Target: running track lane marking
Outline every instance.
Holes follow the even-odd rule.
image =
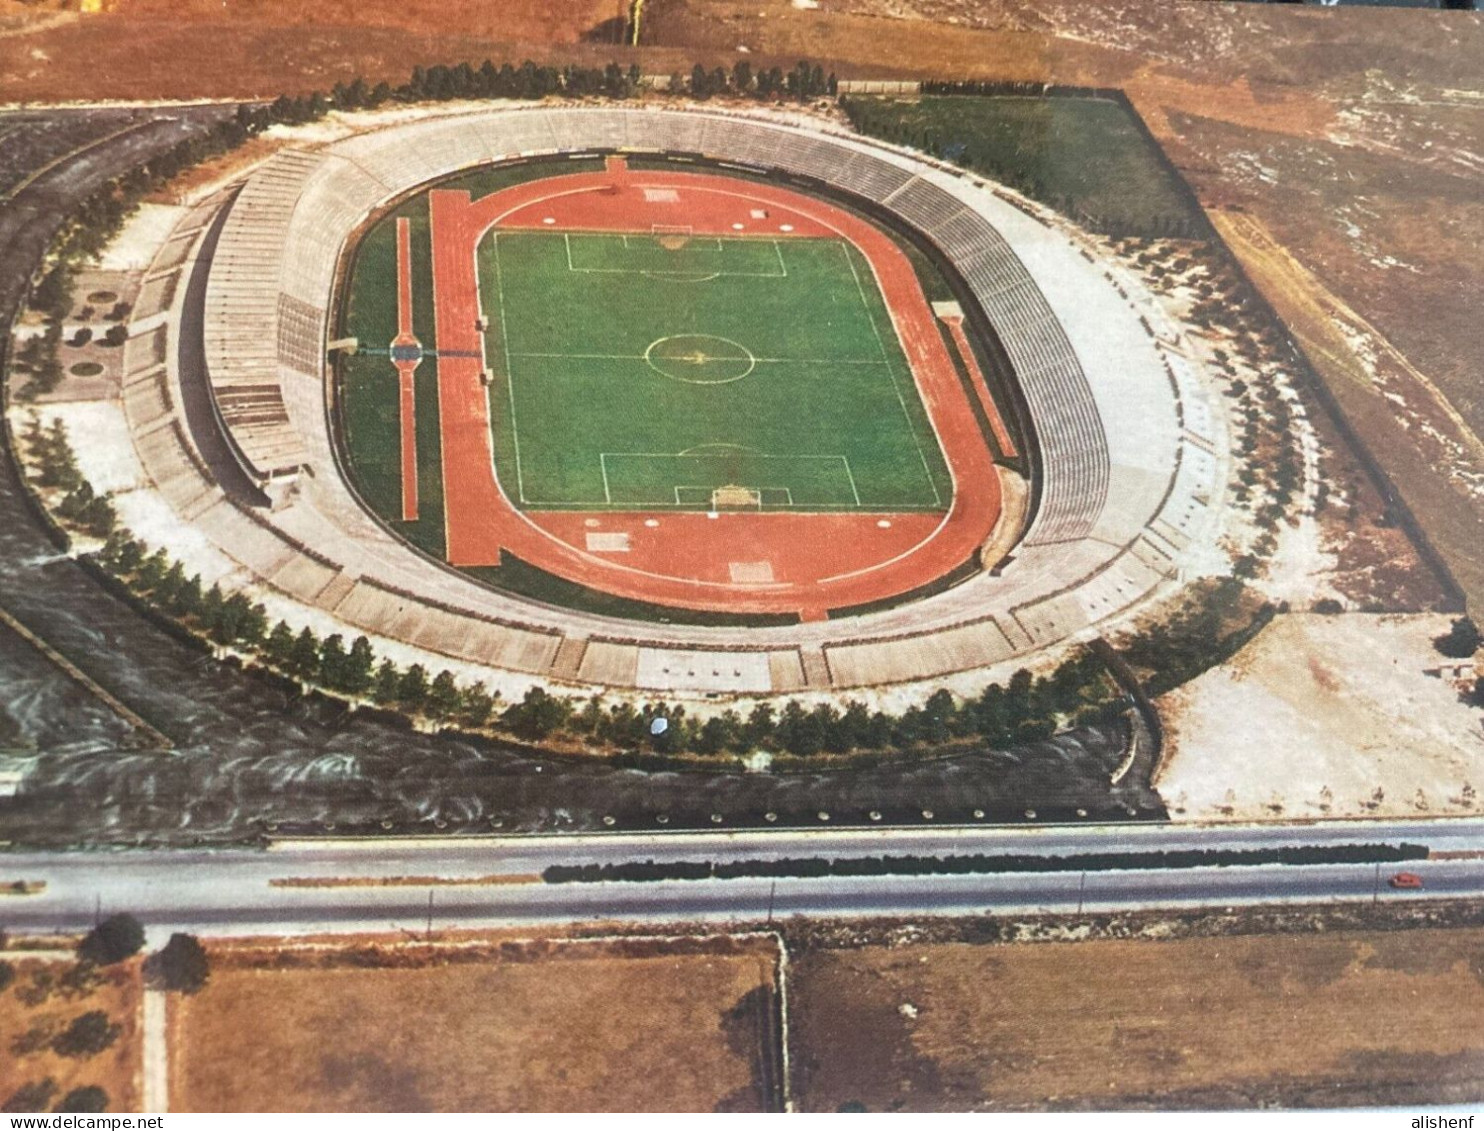
[[[394,365],[399,377],[402,520],[410,522],[418,519],[418,472],[415,389],[414,373],[421,361],[397,359],[394,352]],[[411,272],[411,239],[409,218],[399,217],[396,224],[397,240],[397,276],[398,332],[392,347],[419,345],[413,333],[413,302]]]

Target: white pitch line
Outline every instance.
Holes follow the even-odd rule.
[[[893,387],[902,410],[907,427],[919,455],[927,481],[933,493],[936,506],[941,506],[941,495],[935,483],[923,448],[900,386],[898,382],[880,331],[870,307],[861,278],[845,244],[837,243],[855,281],[865,314],[871,326],[883,359],[888,365]]]
[[[819,358],[802,358],[754,357],[756,363],[813,365],[818,364],[864,366],[890,366],[890,362],[879,359],[865,358],[861,359]],[[508,355],[514,358],[564,360],[647,361],[643,355],[616,355],[589,353],[520,352]],[[740,361],[745,359],[737,357],[708,357],[706,361]],[[687,362],[685,357],[661,359],[668,361]],[[705,337],[710,335],[698,334],[689,336]]]
[[[849,460],[847,456],[842,455],[838,457],[844,464],[846,473],[857,508],[863,507],[862,501],[853,474]]]
[[[514,379],[505,306],[502,270],[499,245],[499,232],[495,232],[493,242],[499,312],[500,312],[502,346],[506,362],[505,382],[507,387],[507,399],[510,407],[512,440],[516,467],[518,500],[524,506],[530,505],[524,494],[523,473],[518,431],[518,423],[514,394]]]

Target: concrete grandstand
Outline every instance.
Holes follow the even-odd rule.
[[[912,684],[987,667],[1091,633],[1179,585],[1185,569],[1216,545],[1226,437],[1212,395],[1149,297],[1104,267],[1066,227],[1013,194],[909,152],[869,142],[821,123],[695,110],[523,107],[438,115],[362,133],[320,148],[282,150],[241,184],[188,214],[163,248],[148,277],[182,279],[169,293],[171,333],[199,318],[213,413],[237,470],[228,472],[185,410],[193,375],[178,373],[180,350],[130,370],[124,397],[141,462],[177,514],[241,567],[243,576],[372,637],[400,641],[455,660],[568,684],[684,695],[789,693]],[[369,217],[411,190],[452,173],[517,157],[614,151],[692,154],[751,170],[777,171],[863,199],[923,234],[957,270],[1001,345],[1025,402],[1037,450],[1035,510],[1009,558],[955,586],[895,607],[834,620],[742,629],[619,620],[521,600],[430,562],[370,515],[340,473],[328,407],[327,350],[344,259]]]

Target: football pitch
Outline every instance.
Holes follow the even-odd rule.
[[[726,505],[768,510],[897,511],[946,509],[953,493],[949,472],[866,257],[845,239],[693,236],[677,228],[640,234],[522,231],[492,231],[479,248],[479,287],[487,327],[485,343],[496,469],[507,496],[528,509],[713,509]]]

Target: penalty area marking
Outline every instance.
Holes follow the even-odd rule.
[[[562,232],[568,269],[572,273],[587,274],[636,275],[682,281],[707,281],[718,278],[752,278],[787,279],[789,275],[779,239],[760,237],[729,237],[728,242],[770,245],[777,261],[777,270],[747,271],[703,267],[690,269],[621,266],[617,267],[577,266],[573,254],[573,233]],[[665,248],[662,234],[649,235],[617,233],[577,233],[579,238],[591,243],[610,242],[617,236],[624,250],[630,251],[642,248],[644,243],[629,243],[631,239],[647,241],[649,245],[674,253],[691,250],[693,243],[714,242],[715,246],[695,249],[710,254],[722,254],[725,250],[721,237],[684,237],[688,240],[683,247]]]
[[[672,460],[689,456],[721,455],[729,450],[744,454],[747,459],[782,461],[820,461],[837,462],[841,465],[854,503],[833,504],[844,510],[865,509],[848,455],[761,453],[737,445],[717,444],[700,446],[710,451],[698,452],[694,449],[678,453],[654,452],[601,452],[599,457],[604,496],[603,501],[562,501],[558,503],[528,503],[532,506],[557,506],[567,509],[601,506],[614,507],[609,460]],[[681,499],[682,491],[704,492],[707,501],[716,488],[698,485],[674,485],[675,503],[656,500],[622,504],[627,508],[642,509],[653,507],[694,507],[704,499],[688,504]],[[782,498],[784,502],[767,501],[758,509],[794,509],[792,488],[779,486],[758,487],[760,496],[765,494],[776,500]],[[829,513],[828,509],[811,505],[809,509]]]

